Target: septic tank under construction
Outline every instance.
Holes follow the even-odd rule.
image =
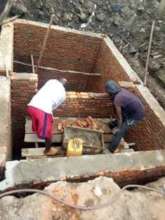
[[[0,127],[0,146],[1,178],[0,189],[2,190],[11,187],[29,184],[46,184],[49,182],[64,179],[72,181],[80,181],[93,178],[100,175],[111,176],[121,185],[128,183],[141,182],[146,182],[165,175],[165,112],[150,92],[130,66],[125,59],[112,42],[107,35],[78,31],[56,26],[52,26],[38,67],[38,62],[43,48],[43,44],[48,28],[47,24],[18,19],[12,23],[3,26],[0,39]],[[35,142],[40,142],[32,132],[30,124],[31,122],[27,117],[25,109],[28,102],[40,87],[49,79],[57,79],[63,77],[68,78],[67,97],[65,102],[55,113],[55,126],[54,141],[56,146],[61,146],[63,141],[63,135],[61,130],[57,128],[57,121],[70,121],[85,119],[89,117],[96,121],[104,122],[105,128],[103,136],[104,138],[104,147],[108,145],[111,136],[106,129],[106,123],[110,118],[115,116],[113,111],[111,99],[98,97],[98,93],[104,93],[104,87],[105,83],[109,78],[118,81],[121,85],[134,93],[140,97],[145,107],[145,119],[134,128],[130,130],[125,141],[135,144],[133,151],[123,152],[113,154],[101,152],[98,154],[83,155],[74,157],[58,156],[53,158],[27,159],[21,157],[21,150],[25,148],[35,148]]]

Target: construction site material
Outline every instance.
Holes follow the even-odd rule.
[[[99,133],[99,132],[103,133],[103,141],[106,143],[110,142],[112,135],[111,131],[108,125],[110,119],[98,119],[89,117],[87,118],[54,118],[53,131],[52,142],[55,143],[62,144],[64,128],[74,126],[81,128],[88,128],[94,130]],[[38,138],[36,134],[33,133],[32,128],[32,123],[30,119],[28,118],[26,118],[24,143],[25,142],[28,143],[32,143],[39,142],[37,143],[44,142],[44,140]]]
[[[0,136],[0,154],[6,154],[5,159],[11,159],[12,148],[11,147],[11,114],[10,95],[10,88],[11,84],[10,83],[10,79],[6,77],[2,76],[0,76],[0,129],[1,127]]]
[[[36,142],[40,143],[44,143],[46,141],[43,139],[38,138],[38,136],[34,133],[32,134],[25,134],[24,142],[31,143],[38,143]],[[53,134],[52,138],[52,142],[55,143],[62,143],[62,141],[63,135],[61,134]]]
[[[151,94],[148,96],[149,91],[146,92],[147,88],[144,88],[142,83],[141,88],[137,82],[141,82],[136,74],[131,68],[127,62],[117,49],[111,40],[106,36],[101,34],[89,33],[58,27],[52,25],[51,30],[42,61],[42,65],[53,69],[62,70],[56,72],[59,77],[65,73],[73,84],[70,84],[70,89],[73,89],[73,92],[67,92],[67,97],[65,102],[58,109],[54,114],[55,116],[76,117],[82,117],[86,118],[90,115],[93,119],[98,118],[107,118],[113,114],[113,108],[111,98],[98,98],[97,95],[104,93],[104,87],[106,80],[110,78],[114,80],[121,81],[134,82],[132,86],[128,86],[129,90],[132,91],[142,99],[147,113],[144,121],[128,132],[128,137],[127,142],[136,142],[136,150],[164,149],[164,135],[165,129],[164,112],[161,108],[158,103],[154,102]],[[30,72],[26,73],[26,66],[21,65],[22,69],[14,63],[14,71],[13,68],[13,60],[18,60],[25,63],[31,63],[30,57],[33,53],[35,65],[37,63],[41,50],[42,43],[49,25],[25,20],[18,20],[13,23],[7,25],[2,28],[0,47],[0,55],[1,53],[0,66],[4,75],[6,67],[11,75],[11,92],[12,114],[13,148],[14,155],[18,158],[22,147],[27,145],[23,142],[24,136],[25,113],[27,104],[31,98],[36,92],[39,87],[40,82],[46,82],[49,78],[45,69],[40,70],[37,74],[30,74],[32,64],[29,68]],[[59,129],[55,134],[59,135],[62,142],[62,132],[63,126],[59,124]],[[86,122],[80,122],[80,127],[86,127]],[[110,133],[104,131],[104,135],[108,135],[110,140]],[[83,82],[87,82],[88,86],[85,88]],[[95,73],[99,73],[99,76],[94,76]],[[51,76],[54,74],[51,69]],[[69,71],[73,72],[69,75]],[[84,89],[82,93],[80,89]],[[81,88],[78,86],[82,84]],[[29,143],[27,146],[31,146]]]
[[[67,206],[76,210],[86,211],[97,210],[108,207],[117,201],[121,195],[121,193],[120,191],[114,194],[107,203],[97,205],[93,206],[85,206],[75,205],[68,203],[63,199],[61,199],[57,196],[58,197],[54,196],[45,190],[46,191],[36,189],[28,188],[25,189],[21,189],[11,190],[7,192],[1,193],[0,198],[0,199],[6,196],[8,196],[17,193],[37,193],[46,196],[51,199],[54,203],[59,203],[63,205]],[[144,186],[135,184],[131,184],[123,187],[122,190],[123,191],[130,188],[136,188],[143,189],[158,193],[159,194],[165,197],[165,193],[160,190],[148,186]],[[96,191],[95,194],[97,195]]]
[[[163,119],[158,119],[157,108],[150,108],[151,103],[145,100],[145,93],[137,90],[137,82],[141,82],[138,78],[136,74],[116,48],[111,40],[107,36],[93,33],[87,33],[54,26],[52,26],[51,31],[42,62],[42,65],[64,71],[57,74],[60,76],[66,71],[76,71],[84,73],[88,73],[89,75],[81,74],[81,80],[68,73],[70,81],[74,82],[70,88],[77,92],[84,87],[79,88],[79,85],[83,85],[84,79],[90,77],[88,89],[82,94],[67,93],[67,98],[65,103],[55,112],[55,116],[76,117],[87,117],[89,114],[93,118],[101,117],[106,118],[113,114],[112,111],[112,104],[110,99],[96,98],[94,95],[91,99],[89,92],[103,93],[105,81],[110,78],[119,81],[134,82],[134,87],[129,87],[130,91],[134,90],[135,94],[139,96],[144,102],[147,114],[145,120],[128,134],[128,142],[135,142],[137,146],[135,150],[141,150],[158,149],[163,148],[164,144],[163,136],[164,128],[162,123]],[[14,60],[18,60],[26,63],[30,63],[30,54],[34,55],[35,64],[38,59],[40,53],[41,47],[48,25],[29,21],[17,20],[19,21],[14,22]],[[23,104],[15,106],[13,103],[13,114],[14,121],[19,121],[19,123],[13,125],[14,137],[14,144],[18,150],[23,146],[24,116],[25,111],[23,105],[27,104],[30,98],[22,97],[26,94],[18,92],[23,86],[22,82],[17,82],[17,78],[12,83],[12,99],[14,103],[20,103],[19,100],[23,100]],[[44,69],[38,73],[38,77],[37,88],[40,81],[45,82],[49,79]],[[18,67],[15,62],[14,67],[15,72],[19,72],[21,76],[26,69],[26,66],[22,66],[22,72],[21,74],[20,65]],[[101,73],[98,77],[93,79],[93,76],[89,77],[94,73]],[[159,136],[155,130],[159,130],[161,133]],[[21,134],[21,138],[16,137]],[[145,137],[141,134],[146,133]],[[53,71],[51,71],[51,76],[53,75]],[[19,111],[19,115],[15,113]],[[23,118],[19,118],[21,114]],[[31,67],[28,68],[31,72]],[[16,144],[16,139],[19,140]],[[28,88],[27,94],[30,90]]]
[[[85,118],[67,117],[54,117],[53,128],[53,134],[59,134],[63,133],[65,127],[71,126],[82,127],[86,128],[95,129],[99,131],[101,131],[106,134],[110,134],[111,133],[111,129],[110,129],[108,124],[110,121],[110,119],[108,118],[92,118],[90,117],[93,120],[91,121],[87,120],[89,117]],[[32,128],[32,122],[30,118],[28,117],[26,118],[25,129],[25,133],[29,134],[33,133]]]
[[[67,156],[81,156],[83,152],[83,139],[79,138],[72,138],[68,140],[67,149]]]
[[[61,146],[57,146],[55,147],[50,147],[52,148],[54,152],[53,152],[54,154],[49,155],[45,155],[44,152],[45,148],[41,147],[37,148],[22,148],[22,152],[21,155],[23,158],[32,159],[38,159],[45,158],[49,156],[49,157],[52,156],[52,157],[57,156],[65,156],[65,152]]]
[[[3,27],[0,33],[0,75],[6,75],[6,69],[7,69],[9,73],[13,72],[13,61],[12,63],[13,55],[13,36],[12,32],[13,30],[13,26],[11,25],[7,25]]]
[[[0,190],[2,191],[12,187],[21,186],[26,186],[30,184],[34,187],[41,184],[47,184],[48,182],[62,180],[85,180],[93,178],[97,176],[105,176],[112,177],[115,181],[121,185],[132,183],[138,183],[152,180],[160,177],[165,175],[165,150],[156,150],[152,151],[148,151],[127,153],[123,153],[103,155],[88,155],[77,157],[67,157],[53,158],[34,160],[11,161],[6,163],[5,180],[0,182]]]
[[[103,135],[102,133],[96,130],[83,128],[75,127],[66,127],[64,130],[63,147],[64,145],[65,149],[68,144],[70,139],[78,138],[82,139],[83,143],[83,153],[99,153],[103,150],[104,146],[104,142]]]
[[[110,178],[104,177],[100,177],[87,182],[75,183],[71,183],[64,181],[51,184],[43,190],[31,189],[17,189],[2,193],[1,195],[7,196],[0,199],[0,211],[2,214],[0,220],[9,220],[13,219],[22,220],[23,215],[25,220],[31,219],[40,220],[46,220],[48,215],[50,219],[57,219],[62,220],[75,219],[88,220],[86,219],[95,220],[103,220],[125,219],[129,220],[136,219],[136,220],[143,219],[164,219],[164,211],[165,201],[161,191],[165,182],[164,177],[159,181],[154,182],[157,186],[143,186],[136,185],[136,190],[126,191],[128,190],[121,190],[117,184]],[[14,194],[18,191],[17,195],[22,195],[21,190],[23,193],[37,192],[34,194],[23,197],[19,196],[15,198]]]

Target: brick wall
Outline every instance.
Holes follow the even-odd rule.
[[[91,72],[96,61],[97,56],[100,46],[101,38],[94,37],[89,35],[84,35],[77,31],[71,31],[67,29],[65,30],[59,29],[52,27],[48,40],[42,61],[41,65],[67,70],[72,70],[86,72]],[[25,61],[25,62],[29,60],[31,54],[33,54],[35,60],[38,60],[39,55],[42,47],[43,41],[47,28],[40,26],[35,23],[31,24],[27,22],[22,24],[20,23],[14,23],[14,58],[18,60]],[[24,58],[24,60],[21,59]]]
[[[47,66],[63,70],[52,73],[49,71],[39,71],[39,87],[49,78],[60,77],[62,72],[63,77],[67,77],[71,82],[68,90],[101,92],[104,91],[105,80],[112,79],[119,81],[132,81],[134,77],[134,73],[129,66],[123,59],[116,50],[113,45],[109,46],[107,40],[87,35],[87,37],[78,33],[63,31],[65,30],[55,30],[54,27],[51,33],[48,44],[43,57],[42,65]],[[97,98],[93,93],[68,93],[66,102],[57,110],[55,114],[56,116],[81,117],[85,117],[89,115],[93,117],[110,117],[113,113],[112,102],[107,98]],[[140,93],[135,87],[134,92],[143,100],[146,111],[146,119],[130,131],[128,135],[128,140],[136,143],[139,150],[157,149],[165,147],[165,127],[162,122],[143,97],[143,93]],[[45,28],[27,23],[28,24],[15,23],[15,37],[14,41],[15,51],[15,59],[30,63],[31,63],[30,56],[32,53],[36,62],[37,61],[45,33]],[[29,79],[23,80],[24,79],[14,80],[13,78],[12,97],[14,98],[12,104],[14,120],[14,129],[18,124],[20,130],[21,131],[20,127],[24,130],[23,123],[25,108],[27,101],[34,91],[36,86],[34,81],[31,83],[33,88],[25,90],[25,93],[20,93],[22,87],[23,92],[24,88],[29,85]],[[71,75],[68,70],[80,71],[83,72],[90,73],[94,72],[102,74],[102,78],[89,77],[88,79],[84,76]],[[83,84],[87,84],[86,91],[83,86]],[[23,124],[19,126],[19,121]],[[19,66],[15,66],[16,70]],[[124,68],[121,63],[124,63]],[[29,66],[28,71],[31,69]]]
[[[68,92],[67,94],[67,98],[63,105],[56,110],[55,115],[56,116],[75,117],[85,117],[89,116],[96,117],[110,117],[112,114],[113,116],[113,110],[111,101],[109,97],[102,98],[98,98],[96,93],[89,93],[83,92],[79,93],[73,92]]]
[[[109,97],[99,98],[97,93],[91,93],[83,92],[79,93],[75,92],[67,92],[67,98],[63,105],[61,106],[55,111],[54,116],[73,117],[85,117],[90,116],[95,117],[104,118],[115,117],[111,101]],[[164,136],[165,132],[165,128],[162,123],[151,109],[150,107],[142,97],[138,90],[134,87],[129,90],[133,92],[141,98],[144,104],[146,113],[145,120],[141,122],[134,128],[130,129],[126,139],[130,142],[136,142],[138,150],[147,150],[164,148],[165,144]],[[24,122],[25,110],[26,105],[34,93],[36,88],[36,78],[31,79],[21,79],[17,77],[12,77],[12,102],[13,120],[14,140],[16,141],[14,146],[21,147],[20,144],[21,143],[23,147]],[[19,91],[25,91],[22,93]]]
[[[93,92],[97,92],[97,88],[90,84],[93,84],[101,80],[101,74],[97,73],[87,73],[75,71],[68,70],[64,70],[54,69],[47,67],[43,68],[38,68],[38,71],[37,71],[39,83],[38,88],[42,88],[41,87],[47,80],[52,79],[66,78],[68,81],[66,89],[68,91],[77,91],[81,92],[86,91]],[[32,67],[16,63],[15,64],[15,69],[17,69],[17,72],[21,74],[24,71],[28,73],[31,73],[32,71]],[[30,59],[29,62],[30,64]]]
[[[20,156],[20,150],[23,145],[24,133],[25,118],[26,106],[29,101],[30,101],[31,97],[35,94],[37,86],[37,80],[38,82],[37,75],[35,74],[27,74],[21,73],[23,74],[13,74],[11,78],[11,97],[12,103],[11,101],[12,109],[12,125],[13,145],[13,155],[16,159]]]
[[[52,71],[53,70],[38,69],[39,83],[39,89],[47,80],[52,79],[66,78],[68,81],[66,89],[68,91],[92,91],[89,84],[89,87],[88,85],[90,80],[93,80],[94,82],[100,80],[101,76],[97,74],[77,72],[76,71],[58,70],[59,69]]]
[[[165,148],[165,128],[160,120],[149,106],[141,95],[136,88],[131,88],[130,91],[139,96],[143,103],[145,107],[145,119],[141,122],[135,127],[129,130],[126,140],[129,142],[135,142],[138,150],[149,150],[156,149]],[[55,116],[78,117],[88,117],[86,116],[109,118],[110,116],[115,117],[114,113],[111,100],[108,98],[97,98],[97,94],[93,93],[78,93],[70,92],[67,94],[67,98],[64,104],[55,112]]]
[[[99,81],[94,85],[93,86],[99,91],[104,91],[104,85],[106,81],[110,79],[118,81],[130,81],[130,79],[124,70],[120,65],[118,61],[114,56],[113,52],[108,45],[103,39],[102,41],[101,48],[99,53],[97,59],[96,65],[94,67],[93,72],[98,72],[102,74],[102,79]]]
[[[140,150],[162,149],[165,149],[165,127],[163,123],[163,120],[165,120],[165,118],[162,117],[161,119],[157,116],[156,111],[157,113],[157,109],[161,108],[157,102],[153,108],[150,107],[152,106],[147,103],[148,100],[151,104],[153,99],[156,102],[156,101],[151,94],[145,87],[137,86],[138,87],[133,89],[134,93],[139,96],[143,103],[145,107],[145,117],[143,121],[138,124],[135,128],[130,129],[129,133],[128,134],[128,141],[134,142],[137,143],[137,149]],[[145,93],[148,93],[149,97],[147,97]],[[162,110],[163,115],[165,115],[164,110]],[[137,88],[143,88],[143,90],[139,89]]]
[[[103,38],[90,35],[85,35],[75,32],[69,32],[56,29],[52,28],[46,47],[41,65],[46,66],[53,67],[67,72],[69,70],[79,71],[89,73],[99,73],[103,76],[96,80],[94,76],[88,79],[88,91],[95,92],[100,91],[100,92],[104,91],[104,84],[107,79],[122,80],[130,81],[130,79],[124,71],[115,57],[113,53],[108,45]],[[19,60],[24,62],[31,63],[30,55],[33,54],[35,62],[36,64],[38,59],[46,29],[37,25],[27,23],[27,24],[16,23],[14,26],[14,56],[16,60]],[[15,71],[31,71],[30,67],[21,66],[15,63]],[[44,78],[46,74],[45,74],[40,71],[41,77],[39,75],[39,84],[42,85],[45,80]],[[82,86],[77,89],[73,88],[75,91],[85,91],[84,88],[81,90]],[[46,71],[50,77],[54,76]],[[80,75],[80,83],[82,79]]]

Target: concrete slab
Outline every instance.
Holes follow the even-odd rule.
[[[14,41],[13,34],[13,26],[12,24],[8,24],[3,26],[0,37],[0,76],[2,73],[2,75],[6,74],[6,68],[10,73],[13,72],[13,39]]]
[[[2,153],[5,153],[7,156],[9,160],[11,156],[11,117],[10,98],[10,79],[2,76],[0,78],[0,109],[1,107],[0,116],[0,152]],[[4,151],[2,152],[2,149],[4,149]]]
[[[138,90],[141,94],[147,103],[155,114],[160,120],[164,127],[165,127],[165,113],[164,109],[163,109],[155,98],[151,93],[148,88],[143,86],[144,85],[138,85],[136,86]]]
[[[19,186],[25,186],[31,184],[33,185],[38,184],[42,184],[46,183],[65,179],[70,180],[90,179],[90,178],[103,175],[113,177],[119,184],[134,183],[146,179],[159,177],[165,175],[165,150],[154,150],[156,151],[135,152],[127,153],[123,153],[104,155],[95,155],[76,157],[66,157],[52,158],[33,160],[12,161],[6,163],[6,171],[5,175],[6,179],[0,183],[0,191],[5,190],[12,187]]]

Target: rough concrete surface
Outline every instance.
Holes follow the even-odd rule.
[[[69,183],[62,181],[50,185],[45,189],[53,196],[64,201],[68,204],[77,206],[88,207],[93,207],[95,206],[100,207],[100,205],[109,203],[107,204],[109,205],[102,208],[90,211],[85,211],[64,206],[57,202],[54,202],[49,198],[39,194],[35,194],[21,198],[17,198],[12,196],[8,196],[0,199],[0,220],[48,220],[111,220],[141,220],[139,219],[148,220],[165,220],[165,214],[164,210],[165,204],[165,199],[159,194],[155,192],[147,191],[144,193],[140,190],[128,192],[129,191],[121,191],[120,189],[111,178],[101,177],[84,183]],[[165,177],[162,180],[162,188],[165,183]]]
[[[0,192],[8,188],[20,185],[32,184],[42,183],[52,181],[57,181],[65,178],[69,179],[78,177],[79,180],[80,177],[87,176],[88,178],[97,174],[106,172],[113,177],[113,173],[121,177],[123,171],[123,181],[125,181],[128,175],[128,180],[131,179],[132,172],[134,175],[134,179],[138,179],[137,175],[141,172],[146,171],[148,177],[151,174],[147,171],[157,168],[165,166],[165,150],[156,151],[135,152],[127,153],[123,153],[104,155],[89,155],[77,157],[63,157],[43,159],[15,161],[8,162],[6,163],[5,180],[0,182]],[[153,175],[162,175],[164,174],[158,172]],[[139,172],[135,175],[138,170]]]
[[[1,147],[0,152],[2,153],[9,154],[5,156],[7,156],[10,157],[11,153],[11,127],[10,129],[11,123],[11,118],[10,99],[10,81],[8,78],[1,76],[0,77],[0,149]]]

